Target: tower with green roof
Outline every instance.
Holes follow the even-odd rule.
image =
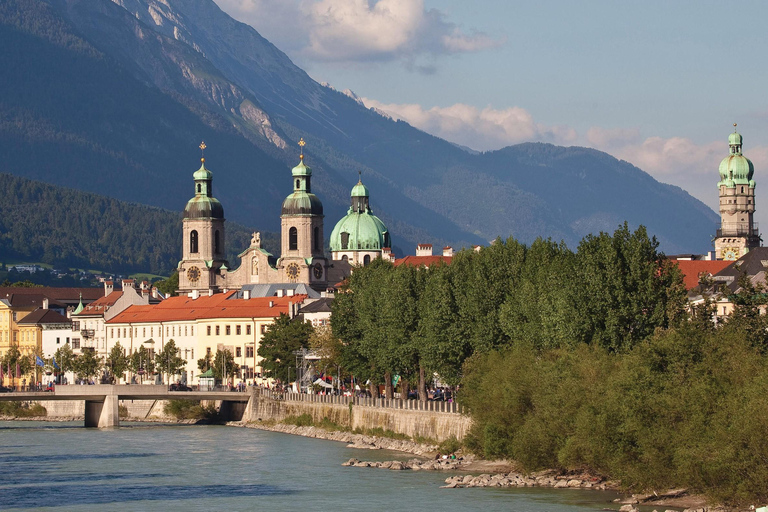
[[[324,251],[323,215],[323,207],[319,198],[311,192],[312,169],[305,164],[303,148],[305,144],[302,138],[299,142],[301,151],[299,164],[292,169],[293,192],[283,201],[281,212],[281,256],[277,262],[278,278],[284,282],[304,282],[317,289],[324,289],[327,283],[327,262]]]
[[[183,254],[178,266],[179,276],[179,293],[189,293],[193,291],[217,291],[226,286],[226,273],[228,264],[225,258],[225,221],[223,208],[220,202],[212,196],[212,172],[206,168],[204,155],[200,167],[193,175],[195,186],[195,195],[188,201],[183,213]],[[199,146],[203,152],[206,147],[204,142]]]
[[[753,219],[755,208],[755,182],[753,178],[754,167],[751,161],[742,154],[742,136],[735,130],[729,137],[729,155],[722,160],[719,167],[720,180],[717,185],[719,192],[719,207],[721,218],[721,225],[716,234],[714,242],[715,246],[716,258],[723,260],[736,260],[753,248],[759,247],[761,242],[758,227]]]
[[[365,265],[373,259],[381,257],[383,249],[391,246],[390,236],[387,228],[381,220],[373,214],[369,202],[369,191],[360,179],[357,184],[353,187],[350,195],[351,199],[351,205],[346,216],[337,223],[331,234],[330,243],[333,260],[345,260],[354,265]]]

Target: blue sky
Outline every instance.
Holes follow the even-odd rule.
[[[756,165],[758,219],[768,228],[768,223],[768,154],[768,70],[766,66],[768,2],[664,1],[621,2],[613,1],[557,1],[515,2],[496,0],[216,0],[228,14],[251,25],[315,78],[340,90],[351,89],[370,106],[378,107],[428,132],[481,151],[527,141],[594,147],[631,162],[663,182],[679,185],[712,207],[717,208],[717,166],[728,151],[727,137],[735,121],[744,138],[744,152]]]

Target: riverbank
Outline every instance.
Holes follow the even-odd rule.
[[[346,466],[399,470],[442,470],[459,471],[466,474],[453,476],[446,479],[444,488],[481,487],[542,487],[572,489],[584,489],[621,491],[620,482],[608,480],[595,475],[575,472],[566,473],[550,470],[527,474],[521,473],[515,463],[504,460],[493,461],[480,459],[468,454],[460,461],[441,462],[433,460],[438,452],[438,445],[339,431],[331,431],[315,426],[300,426],[278,423],[229,422],[228,425],[346,443],[348,447],[363,449],[384,449],[413,454],[423,457],[423,461],[403,461],[368,462],[352,459],[342,464]],[[626,512],[638,512],[638,506],[673,507],[689,512],[739,512],[743,509],[725,508],[710,504],[700,495],[690,494],[684,489],[675,489],[660,493],[630,495],[615,501],[616,509]]]

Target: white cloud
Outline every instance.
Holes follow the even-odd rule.
[[[220,7],[233,16],[253,26],[268,39],[286,51],[298,51],[313,59],[342,62],[403,60],[411,69],[429,72],[433,67],[413,64],[414,59],[427,55],[433,55],[475,52],[498,46],[504,42],[477,31],[463,32],[459,26],[446,20],[444,14],[435,9],[426,10],[423,0],[219,0]]]
[[[490,106],[482,109],[469,105],[461,104],[426,109],[416,104],[385,104],[369,98],[363,98],[365,105],[385,112],[395,118],[401,119],[420,129],[449,141],[481,151],[494,150],[517,143],[534,141],[549,142],[560,145],[577,145],[595,148],[627,161],[647,172],[660,181],[681,187],[713,208],[717,208],[718,201],[715,185],[718,179],[717,170],[721,159],[728,154],[727,132],[720,141],[699,144],[686,137],[643,137],[637,128],[613,128],[591,127],[583,135],[567,125],[548,126],[537,122],[526,109],[519,107],[495,109]],[[768,169],[768,146],[750,147],[746,146],[744,151],[758,169]]]

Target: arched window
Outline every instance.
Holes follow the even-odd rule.
[[[218,230],[216,230],[214,234],[214,250],[215,254],[219,254],[221,253],[220,240],[220,234]]]
[[[349,239],[350,234],[347,232],[342,232],[341,235],[341,245],[342,250],[346,250],[348,249]]]
[[[298,237],[297,228],[292,226],[289,230],[289,250],[297,250],[298,244]]]
[[[300,181],[298,178],[296,181],[296,189],[298,190],[300,187]]]
[[[315,251],[319,251],[322,249],[321,244],[319,227],[317,225],[313,230],[313,235],[314,249]]]
[[[198,251],[198,234],[196,230],[192,230],[190,233],[190,252],[193,253],[197,253]]]
[[[371,260],[371,259],[370,255],[365,255],[363,259],[363,264],[364,266],[369,264]]]
[[[348,260],[348,259],[347,255],[343,255],[342,257],[342,261],[347,262]]]
[[[197,184],[197,193],[201,193],[202,186],[200,185],[202,184]]]

